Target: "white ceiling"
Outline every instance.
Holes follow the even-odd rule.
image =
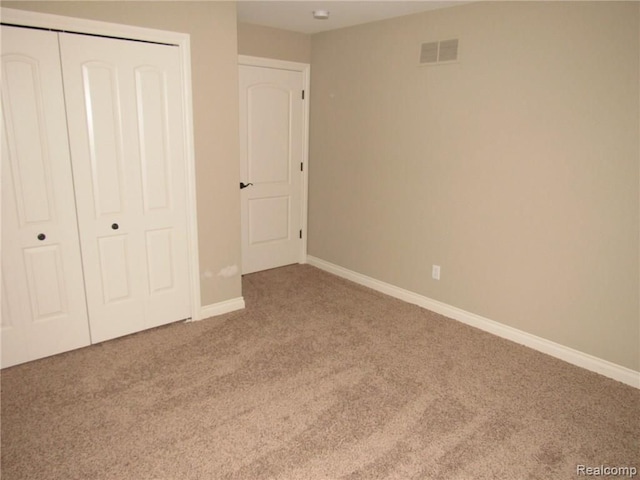
[[[417,13],[429,10],[457,5],[468,2],[455,0],[442,1],[436,0],[392,0],[382,1],[360,0],[352,1],[330,0],[299,0],[295,1],[269,0],[240,0],[237,4],[238,22],[262,25],[309,34],[395,17]],[[327,10],[331,13],[328,20],[315,20],[312,14],[314,10]]]

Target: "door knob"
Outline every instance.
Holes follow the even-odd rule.
[[[41,234],[38,234],[37,238],[39,239],[37,240],[44,241],[46,239],[46,235],[44,233],[40,233]]]
[[[111,227],[114,231],[115,230],[119,229],[119,225],[117,223],[113,223]]]
[[[252,183],[248,183],[246,184],[242,182],[240,182],[240,189],[243,189],[253,185]]]

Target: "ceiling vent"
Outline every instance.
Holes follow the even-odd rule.
[[[451,40],[435,41],[421,44],[420,59],[420,65],[430,65],[455,62],[458,60],[458,51],[459,39],[449,39]]]

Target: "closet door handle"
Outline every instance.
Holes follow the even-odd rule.
[[[252,183],[248,183],[246,184],[242,182],[240,182],[240,189],[243,189],[253,185]]]
[[[39,239],[37,240],[44,241],[46,239],[46,235],[44,233],[40,233],[41,234],[38,234],[37,238]]]
[[[119,229],[119,225],[117,223],[113,223],[111,226],[111,227],[113,230],[117,230]]]

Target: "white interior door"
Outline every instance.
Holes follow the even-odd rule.
[[[303,77],[302,72],[261,67],[240,65],[239,69],[241,169],[241,181],[249,186],[241,189],[242,267],[243,274],[300,262],[302,254],[302,163],[304,158]]]
[[[2,317],[1,326],[2,348],[2,366],[6,367],[90,344],[76,216],[75,202],[68,145],[63,91],[57,37],[55,33],[2,26]]]
[[[186,171],[180,58],[178,47],[71,34],[60,34],[60,41],[74,175],[92,342],[97,342],[190,317],[185,171]]]

